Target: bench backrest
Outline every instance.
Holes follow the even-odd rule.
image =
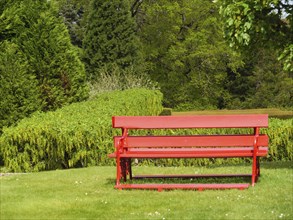
[[[268,115],[224,115],[222,116],[117,116],[112,118],[113,126],[115,128],[122,128],[124,131],[130,129],[175,129],[180,128],[184,129],[189,128],[253,128],[255,129],[254,134],[223,135],[198,135],[176,136],[128,136],[126,131],[125,135],[127,136],[127,144],[123,145],[126,148],[138,147],[142,148],[155,147],[195,147],[199,146],[212,147],[221,147],[232,146],[230,147],[252,146],[256,140],[255,138],[257,134],[257,146],[268,146],[268,136],[259,134],[256,128],[268,127]],[[114,137],[115,146],[119,145],[122,136]]]
[[[188,128],[255,128],[268,127],[268,115],[261,114],[259,115],[211,115],[189,116],[112,116],[112,122],[113,128],[140,129],[165,129]]]

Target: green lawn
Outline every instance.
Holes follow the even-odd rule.
[[[263,163],[260,180],[255,186],[245,190],[223,190],[189,191],[177,190],[159,192],[146,190],[124,190],[120,191],[113,188],[115,180],[115,167],[94,167],[82,169],[61,170],[37,173],[8,175],[0,177],[1,189],[1,220],[8,219],[293,219],[293,169],[292,162],[280,162],[278,163]],[[167,168],[157,167],[134,167],[134,172],[151,173],[189,173],[238,172],[244,170],[250,171],[250,165],[243,165],[239,166],[227,166],[210,168],[198,167]]]

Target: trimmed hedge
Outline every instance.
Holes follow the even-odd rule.
[[[270,118],[269,121],[269,127],[268,129],[264,129],[264,133],[267,133],[270,139],[269,142],[269,154],[267,158],[267,160],[272,161],[292,161],[293,159],[293,118],[289,119],[284,119]]]
[[[103,165],[114,164],[113,160],[108,159],[107,154],[113,151],[113,138],[114,132],[120,132],[112,130],[111,117],[114,115],[158,115],[162,110],[162,95],[160,92],[143,89],[133,89],[131,90],[119,91],[101,94],[95,100],[72,104],[62,108],[54,112],[38,113],[29,118],[23,119],[16,127],[6,128],[0,139],[0,145],[5,165],[10,170],[16,172],[22,171],[27,172],[77,167],[84,167],[94,165]]]
[[[285,120],[273,118],[269,118],[269,128],[263,128],[260,132],[269,135],[269,152],[267,157],[262,157],[261,160],[264,161],[292,161],[293,157],[293,125],[293,119],[285,119]],[[252,163],[250,158],[224,158],[226,159],[218,158],[217,159],[211,158],[199,158],[197,159],[156,159],[152,160],[148,159],[143,159],[139,160],[139,164],[147,165],[168,166],[193,166],[210,165],[214,164],[218,165],[225,164],[234,164],[246,162]],[[201,135],[208,134],[206,135],[217,134],[253,134],[253,129],[246,129],[242,128],[228,129],[220,128],[222,129],[186,129],[154,130],[149,131],[143,133],[150,135],[194,135],[196,134]],[[136,135],[143,132],[139,131],[134,131],[130,134]]]
[[[5,129],[3,134],[0,139],[0,145],[4,158],[5,166],[12,171],[26,171],[26,172],[98,165],[115,165],[115,160],[107,158],[107,154],[114,152],[113,141],[113,136],[121,133],[120,129],[112,129],[111,120],[111,115],[158,115],[162,110],[161,102],[162,96],[161,92],[142,89],[134,89],[117,92],[106,93],[98,96],[95,100],[73,104],[53,112],[35,114],[30,118],[24,119],[15,127]],[[261,132],[268,134],[270,139],[269,152],[268,157],[261,159],[264,161],[292,161],[293,153],[293,133],[292,129],[293,119],[280,120],[282,119],[269,118],[269,129],[261,129]],[[228,164],[250,161],[250,159],[236,158],[231,158],[227,159],[177,159],[139,160],[140,164],[149,164],[161,166],[182,166],[197,165]],[[250,133],[253,129],[200,129],[172,130],[132,131],[132,134],[139,134],[144,133],[156,135],[195,134],[205,134]]]

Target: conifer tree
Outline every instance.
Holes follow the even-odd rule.
[[[83,42],[84,52],[84,59],[88,76],[94,78],[97,73],[99,68],[106,66],[110,66],[113,64],[117,65],[121,68],[124,69],[130,66],[134,66],[141,61],[141,56],[139,50],[139,42],[135,32],[135,22],[131,16],[130,7],[127,0],[115,0],[111,1],[97,0],[93,0],[91,4],[88,18],[86,34]]]
[[[3,127],[12,125],[19,120],[29,115],[33,112],[40,109],[41,104],[41,100],[39,96],[38,82],[33,74],[29,72],[29,68],[27,60],[20,50],[16,44],[10,43],[7,41],[0,43],[0,92],[1,96],[0,101],[0,134]]]
[[[68,103],[84,100],[88,95],[84,67],[78,57],[76,49],[72,46],[68,32],[63,22],[58,16],[57,11],[49,1],[45,0],[36,1],[32,0],[26,0],[20,1],[16,0],[12,0],[4,10],[0,17],[0,36],[2,36],[2,40],[7,40],[16,44],[28,61],[29,72],[33,74],[37,79],[41,99],[42,97],[42,110],[53,110]]]

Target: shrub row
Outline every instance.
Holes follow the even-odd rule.
[[[265,128],[261,129],[261,133],[269,135],[269,152],[267,157],[260,158],[263,161],[292,161],[293,157],[293,118],[289,119],[281,120],[283,119],[269,118],[269,128]],[[154,164],[158,166],[191,166],[219,164],[233,164],[247,162],[251,163],[251,159],[245,158],[238,158],[216,159],[212,159],[205,158],[201,159],[173,159],[139,160],[139,164],[144,165],[152,165]],[[148,135],[181,135],[208,134],[206,135],[215,134],[253,134],[253,129],[243,129],[197,129],[157,130],[153,130],[147,132]],[[131,134],[136,135],[142,132],[135,131]]]
[[[157,115],[162,111],[161,102],[162,96],[159,92],[142,89],[136,89],[119,92],[113,92],[100,95],[94,100],[70,105],[54,112],[36,114],[29,118],[22,120],[16,127],[5,129],[4,133],[0,139],[1,150],[3,153],[6,167],[13,171],[35,171],[76,167],[82,167],[94,165],[114,165],[116,160],[108,159],[107,154],[114,151],[112,136],[120,134],[120,129],[111,129],[111,115]],[[292,161],[293,153],[293,133],[292,129],[293,119],[279,120],[281,119],[269,118],[269,129],[261,129],[261,132],[269,135],[270,141],[268,157],[261,159],[264,161]],[[237,158],[232,158],[228,159],[182,159],[140,160],[138,164],[154,164],[160,166],[184,166],[197,165],[228,164],[250,161],[249,159]],[[227,134],[252,133],[252,129],[202,129],[174,130],[133,131],[131,134],[136,135],[143,133],[150,135],[161,135],[200,134]]]
[[[162,94],[157,91],[142,89],[133,89],[129,90],[112,92],[99,95],[93,100],[69,105],[54,112],[41,113],[37,113],[28,118],[22,120],[16,127],[6,128],[0,139],[0,145],[4,161],[6,167],[12,171],[18,172],[23,171],[27,172],[56,169],[75,167],[82,167],[94,165],[104,165],[114,163],[113,160],[108,159],[107,154],[113,151],[113,147],[112,138],[116,131],[111,128],[111,117],[114,115],[158,115],[162,110],[161,102],[162,100]]]

